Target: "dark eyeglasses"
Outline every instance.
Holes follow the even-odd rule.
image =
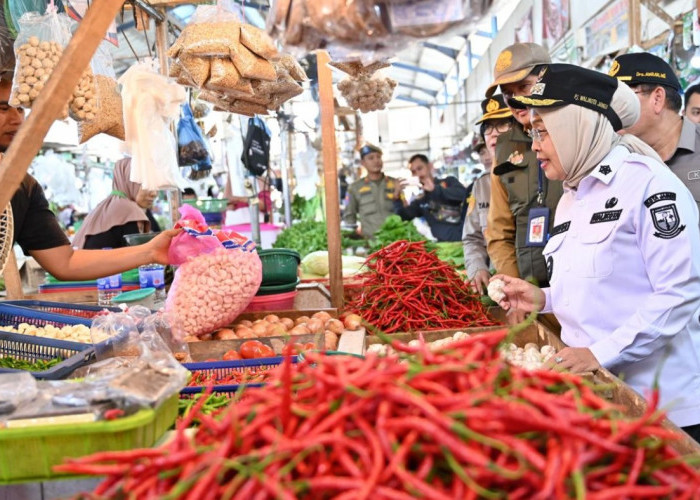
[[[484,134],[490,134],[495,130],[500,133],[504,133],[511,129],[512,125],[513,124],[509,121],[505,122],[495,123],[486,123],[484,127]]]

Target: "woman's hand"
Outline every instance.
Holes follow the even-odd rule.
[[[482,269],[475,273],[473,278],[469,282],[471,287],[476,293],[483,294],[485,293],[491,276],[488,270]]]
[[[143,246],[148,247],[152,262],[164,265],[169,265],[168,256],[168,252],[172,239],[182,231],[182,229],[172,229],[163,231]]]
[[[546,362],[543,366],[544,369],[552,369],[558,371],[569,371],[575,373],[579,373],[595,371],[601,368],[601,366],[589,348],[576,348],[566,347],[557,353]]]
[[[503,288],[503,292],[505,296],[499,303],[500,307],[507,311],[511,310],[525,312],[539,311],[543,308],[545,301],[545,296],[543,291],[538,287],[524,280],[518,278],[514,278],[506,275],[498,274],[491,278],[491,282],[497,279],[501,280],[506,284]]]

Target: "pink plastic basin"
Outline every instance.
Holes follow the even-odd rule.
[[[297,292],[295,289],[294,291],[278,294],[255,296],[246,309],[245,312],[280,310],[284,310],[293,309]]]

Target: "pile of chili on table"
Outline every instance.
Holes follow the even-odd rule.
[[[425,249],[425,242],[398,241],[370,255],[365,264],[368,270],[355,278],[361,282],[361,293],[354,296],[347,306],[348,310],[358,314],[369,323],[387,333],[429,330],[492,326],[497,324],[487,313],[480,300],[480,296],[474,293],[451,265],[439,259],[435,253]]]
[[[605,499],[632,498],[692,498],[700,489],[700,475],[668,443],[680,436],[660,425],[664,415],[655,408],[655,398],[641,419],[627,418],[618,407],[604,400],[579,376],[549,371],[528,371],[503,362],[496,349],[507,333],[500,331],[471,336],[432,353],[424,344],[414,347],[393,343],[394,349],[403,351],[399,356],[356,358],[311,353],[297,365],[287,361],[273,371],[271,383],[264,389],[246,389],[246,397],[213,416],[201,415],[196,408],[178,425],[176,438],[160,448],[106,453],[70,460],[56,469],[66,472],[107,476],[90,496],[94,498],[245,499],[413,499],[499,498],[518,499],[549,498]],[[201,423],[192,437],[184,431],[194,417]]]

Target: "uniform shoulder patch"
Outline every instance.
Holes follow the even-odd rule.
[[[681,226],[675,202],[654,208],[650,210],[654,226],[658,232],[653,233],[655,237],[666,239],[670,239],[675,237],[685,229],[685,224]]]
[[[655,194],[654,194],[649,197],[644,201],[644,205],[649,208],[654,204],[661,201],[676,201],[676,194],[672,192],[660,192]]]

